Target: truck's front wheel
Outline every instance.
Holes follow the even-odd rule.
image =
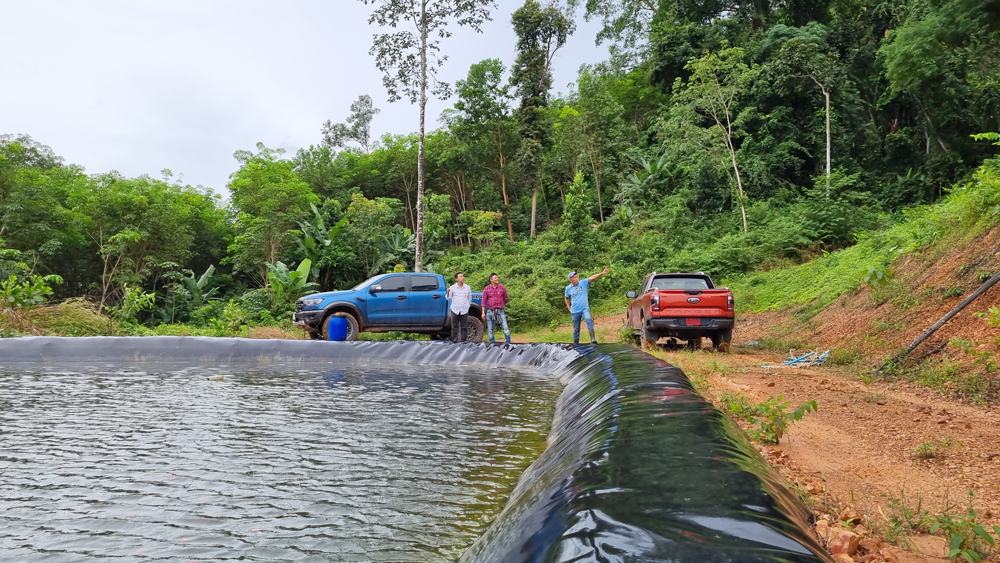
[[[329,340],[328,328],[330,316],[336,315],[344,317],[347,321],[347,333],[344,341],[356,341],[359,331],[359,326],[357,320],[353,315],[345,313],[335,313],[325,318],[322,324],[322,340]]]

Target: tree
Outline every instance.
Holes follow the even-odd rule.
[[[319,202],[308,185],[296,175],[293,162],[280,158],[284,151],[268,149],[263,143],[257,143],[257,154],[250,151],[238,151],[233,155],[241,164],[240,169],[230,176],[231,206],[236,218],[234,242],[230,245],[228,262],[233,264],[238,272],[256,273],[262,282],[267,283],[267,264],[275,264],[295,238],[291,231],[309,211],[309,204]]]
[[[609,91],[609,76],[594,73],[591,68],[582,71],[577,81],[577,92],[568,100],[572,103],[560,110],[559,121],[561,139],[586,160],[590,167],[596,190],[600,221],[604,222],[602,191],[602,181],[608,164],[613,164],[617,156],[625,152],[630,144],[638,139],[627,139],[626,126],[622,118],[624,109]]]
[[[360,96],[350,107],[351,112],[344,123],[333,123],[328,119],[324,124],[322,130],[324,144],[331,147],[343,147],[347,141],[353,141],[359,144],[362,149],[366,154],[370,154],[371,123],[373,119],[381,110],[375,108],[371,97],[366,94]]]
[[[748,231],[745,201],[745,193],[737,160],[736,139],[742,133],[737,128],[737,100],[752,79],[755,72],[744,63],[744,51],[739,48],[725,48],[716,53],[711,52],[700,58],[691,61],[685,68],[692,74],[685,84],[679,77],[673,86],[677,101],[690,103],[696,111],[711,122],[710,128],[723,142],[728,153],[735,176],[744,232]]]
[[[807,78],[820,88],[825,100],[826,150],[826,197],[830,198],[830,181],[832,165],[831,120],[831,89],[834,83],[844,79],[836,54],[829,51],[826,41],[827,35],[826,28],[820,24],[813,22],[802,28],[793,28],[779,24],[769,29],[767,44],[780,44],[780,49],[770,66],[779,78],[778,83],[782,85],[795,78]]]
[[[348,222],[345,228],[345,235],[350,241],[355,252],[361,257],[366,271],[371,271],[375,265],[380,254],[379,246],[383,241],[387,233],[391,232],[396,221],[402,211],[402,205],[398,199],[390,198],[376,198],[372,200],[366,198],[360,194],[355,194],[345,214]]]
[[[645,46],[653,27],[654,18],[661,9],[662,0],[569,0],[570,8],[575,9],[581,5],[585,7],[584,18],[589,21],[596,17],[602,19],[603,29],[597,34],[596,43],[600,44],[607,41],[613,43],[610,49],[613,58],[623,63],[634,61],[642,56]]]
[[[417,186],[419,142],[416,135],[393,135],[387,134],[382,138],[381,147],[378,156],[386,159],[385,165],[382,169],[392,185],[398,188],[405,197],[407,215],[404,216],[404,220],[412,229],[416,229],[416,215],[412,199]]]
[[[516,61],[512,69],[512,81],[522,101],[516,114],[521,128],[522,145],[517,159],[526,177],[532,183],[531,224],[530,233],[533,238],[536,232],[537,198],[544,161],[544,152],[552,143],[552,125],[546,110],[552,80],[551,65],[556,52],[563,46],[574,29],[574,22],[554,5],[543,6],[534,0],[526,0],[525,4],[513,14],[512,21],[515,33],[518,37]]]
[[[419,107],[419,132],[415,268],[418,272],[422,270],[424,247],[423,232],[425,179],[424,174],[424,152],[426,107],[429,84],[432,94],[443,99],[451,95],[448,83],[437,80],[437,69],[443,65],[447,57],[440,55],[440,40],[449,37],[448,24],[453,21],[462,26],[468,26],[479,32],[482,23],[490,19],[490,8],[496,6],[495,0],[360,0],[366,5],[377,5],[368,23],[396,29],[401,25],[412,24],[413,29],[375,35],[370,54],[376,58],[376,65],[383,73],[383,83],[387,90],[391,103],[406,97]]]
[[[466,80],[456,81],[456,91],[459,98],[455,105],[456,116],[452,123],[451,129],[466,142],[484,144],[488,138],[492,154],[496,154],[496,165],[489,164],[483,159],[478,160],[481,165],[499,177],[504,206],[510,205],[507,190],[507,166],[505,148],[511,144],[512,131],[513,125],[510,114],[510,107],[513,100],[509,84],[503,79],[507,69],[499,59],[487,59],[471,66]],[[514,241],[512,222],[506,209],[509,240]]]

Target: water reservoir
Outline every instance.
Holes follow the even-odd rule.
[[[680,370],[626,346],[506,345],[436,342],[349,343],[160,337],[156,338],[27,338],[0,342],[0,559],[14,561],[565,561],[786,562],[829,561],[807,529],[810,513],[764,466],[727,419],[694,393]]]

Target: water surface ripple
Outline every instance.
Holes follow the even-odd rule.
[[[346,367],[321,371],[298,369],[238,371],[143,366],[144,371],[79,368],[0,370],[0,560],[55,563],[93,560],[252,561],[453,561],[481,533],[500,510],[520,472],[544,450],[554,403],[562,388],[552,377],[503,368],[436,365],[407,368]],[[223,382],[206,380],[213,374],[225,374]]]

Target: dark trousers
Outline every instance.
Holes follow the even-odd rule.
[[[451,330],[451,339],[457,342],[466,341],[468,338],[468,313],[464,314],[457,314],[452,311]]]

